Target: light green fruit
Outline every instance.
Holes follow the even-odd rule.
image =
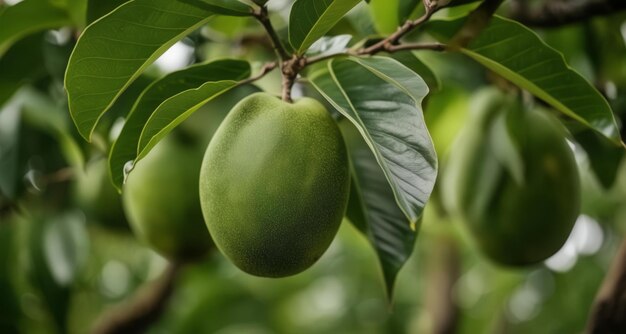
[[[489,92],[480,97],[481,101],[476,107],[478,111],[474,113],[451,153],[445,178],[444,190],[450,206],[457,213],[484,254],[496,262],[507,265],[526,265],[541,262],[557,252],[568,238],[580,210],[580,183],[576,164],[573,154],[566,141],[562,127],[555,118],[541,110],[524,108],[515,101],[503,96],[498,92]]]
[[[212,241],[203,220],[200,206],[198,190],[199,175],[202,156],[202,146],[177,131],[160,142],[143,160],[139,161],[129,176],[123,190],[123,203],[133,230],[137,236],[161,254],[172,259],[189,259],[204,255],[212,246]]]
[[[200,197],[205,220],[218,248],[239,268],[250,274],[267,277],[282,277],[296,274],[308,268],[320,258],[335,236],[345,211],[349,187],[349,167],[346,149],[338,127],[325,108],[315,100],[306,97],[291,105],[265,93],[256,93],[241,101],[226,118],[209,144],[202,166],[200,178]]]

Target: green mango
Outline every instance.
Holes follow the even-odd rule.
[[[219,250],[238,267],[249,274],[266,277],[284,277],[299,273],[313,265],[327,249],[337,232],[347,205],[349,185],[349,166],[346,147],[338,127],[326,109],[314,99],[304,98],[293,104],[286,103],[267,93],[257,93],[248,97],[235,106],[218,129],[207,149],[200,173],[200,198],[205,220]]]
[[[203,146],[198,144],[195,139],[180,132],[175,132],[160,142],[144,159],[139,161],[133,170],[128,176],[123,189],[123,204],[132,228],[137,236],[162,255],[171,259],[186,260],[197,258],[205,254],[212,246],[211,238],[203,222],[198,190],[199,175],[203,152]]]
[[[506,265],[528,265],[543,261],[558,251],[567,239],[580,212],[580,183],[575,158],[566,140],[563,128],[555,118],[542,110],[525,108],[516,101],[496,91],[480,93],[469,121],[451,152],[443,186],[448,209],[457,214],[484,254],[495,262]]]

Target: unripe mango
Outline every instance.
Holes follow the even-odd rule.
[[[580,182],[573,153],[566,141],[563,128],[554,117],[542,110],[523,107],[516,101],[492,91],[482,94],[469,123],[458,139],[451,153],[445,177],[444,191],[450,208],[457,213],[484,254],[496,262],[507,265],[527,265],[541,262],[556,253],[563,245],[569,236],[580,210]]]
[[[217,131],[206,151],[200,175],[200,197],[205,220],[219,250],[240,269],[253,275],[268,277],[282,277],[296,274],[308,268],[320,258],[332,241],[342,220],[347,203],[349,186],[349,166],[346,148],[337,125],[325,108],[314,99],[304,98],[293,104],[284,102],[266,93],[258,93],[250,96],[235,106]]]

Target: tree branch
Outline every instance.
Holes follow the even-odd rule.
[[[572,0],[568,1],[546,1],[543,5],[538,8],[531,8],[516,1],[511,14],[512,18],[526,25],[535,27],[552,28],[574,23],[587,20],[596,16],[609,15],[621,11],[626,10],[626,1],[622,0]]]
[[[290,57],[280,39],[269,18],[268,10],[266,6],[263,6],[259,8],[259,10],[254,12],[253,16],[261,23],[268,34],[272,43],[272,46],[279,57],[283,61],[289,59]]]
[[[92,332],[94,334],[135,334],[146,332],[153,323],[159,319],[174,290],[174,284],[181,268],[181,264],[171,263],[166,270],[162,277],[157,281],[139,291],[131,300],[116,307],[100,318]]]
[[[592,334],[617,333],[626,333],[626,239],[624,239],[609,271],[597,295],[590,317],[587,328],[587,333]]]
[[[438,51],[442,52],[446,50],[446,45],[439,43],[409,43],[407,44],[403,44],[393,45],[386,48],[385,52],[389,53],[393,53],[402,51],[417,50],[427,50]],[[328,60],[334,58],[344,56],[357,56],[361,53],[354,51],[348,51],[346,52],[336,53],[332,54],[316,56],[306,58],[306,66],[308,66],[319,62]]]
[[[243,85],[251,83],[256,81],[262,78],[269,73],[275,69],[278,65],[276,62],[268,62],[270,63],[266,63],[261,69],[261,72],[257,75],[249,78],[245,80],[239,82],[238,85]]]
[[[425,14],[419,18],[413,21],[409,20],[402,25],[396,32],[377,43],[361,50],[357,51],[357,55],[373,55],[382,51],[390,52],[390,49],[400,41],[400,39],[406,35],[415,28],[428,21],[436,11],[440,9],[436,2],[432,2],[428,0],[424,0]]]

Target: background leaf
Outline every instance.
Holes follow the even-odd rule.
[[[21,175],[18,175],[19,157],[19,139],[21,119],[21,111],[18,103],[15,100],[4,107],[3,113],[0,113],[0,193],[12,200],[17,192],[17,185],[21,179]]]
[[[437,173],[437,159],[434,147],[425,124],[421,108],[421,102],[428,92],[425,82],[416,74],[395,60],[381,57],[372,57],[363,59],[353,58],[331,61],[328,65],[328,72],[312,75],[311,81],[318,90],[331,104],[357,127],[374,153],[392,188],[396,201],[414,228],[433,189]]]
[[[562,55],[547,45],[533,32],[519,23],[499,17],[494,17],[488,27],[466,47],[459,50],[491,70],[530,92],[555,108],[583,124],[599,132],[617,144],[621,142],[616,122],[608,102],[604,99],[600,93],[579,74],[573,70],[566,64]],[[431,21],[427,26],[427,31],[440,40],[445,42],[451,39],[464,23],[465,17],[451,21]]]
[[[45,75],[45,69],[42,49],[43,41],[42,34],[34,34],[23,39],[14,44],[0,59],[0,106],[4,105],[21,86]]]
[[[65,81],[71,115],[81,135],[88,140],[102,115],[106,112],[121,93],[146,67],[178,40],[207,22],[212,13],[178,1],[164,0],[134,0],[123,5],[88,27],[81,36],[71,56],[66,74]]]
[[[11,45],[26,35],[39,31],[47,29],[60,27],[71,23],[70,18],[64,9],[52,5],[48,0],[25,0],[0,11],[0,56],[2,56]]]
[[[291,44],[298,54],[304,54],[309,47],[317,40],[322,37],[347,13],[361,1],[359,0],[297,0],[294,4],[291,10],[289,22],[289,39]]]
[[[386,288],[387,295],[390,301],[393,297],[393,289],[395,280],[399,271],[411,255],[417,235],[416,231],[412,231],[408,220],[395,202],[393,192],[372,152],[355,127],[345,120],[340,125],[351,158],[352,176],[351,190],[347,213],[347,218],[364,234],[368,237],[376,252],[380,262]]]
[[[214,62],[192,66],[183,70],[171,73],[154,82],[143,92],[127,118],[126,122],[118,138],[111,148],[109,159],[109,167],[114,185],[120,190],[124,179],[124,165],[137,157],[138,149],[141,133],[151,116],[163,102],[181,93],[196,90],[206,83],[228,80],[234,82],[248,76],[251,68],[247,62],[235,60],[221,60]],[[208,95],[200,98],[210,98]]]

